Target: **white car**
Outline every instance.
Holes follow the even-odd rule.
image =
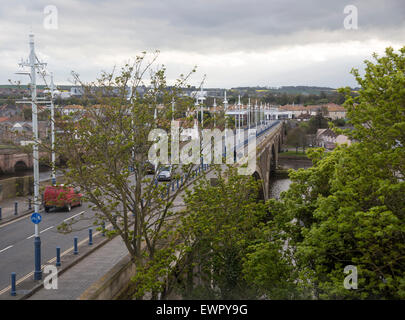
[[[166,166],[168,167],[164,167],[160,168],[159,172],[157,177],[158,181],[170,181],[172,178],[172,167],[170,166]]]

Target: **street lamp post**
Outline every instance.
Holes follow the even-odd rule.
[[[34,185],[34,213],[31,218],[34,223],[35,228],[34,237],[34,280],[42,280],[41,259],[41,242],[39,234],[39,228],[38,224],[41,220],[39,213],[40,202],[39,191],[39,146],[38,123],[38,117],[37,119],[38,112],[37,103],[51,103],[47,101],[38,101],[37,97],[36,82],[36,73],[44,74],[44,70],[42,68],[47,64],[40,62],[35,53],[34,35],[30,33],[29,38],[30,53],[28,61],[22,61],[20,64],[21,67],[29,67],[31,72],[16,72],[19,74],[29,75],[30,77],[31,102],[32,108],[32,123],[34,140],[33,147],[33,163]],[[27,103],[26,99],[21,101],[17,101],[17,103]]]
[[[31,69],[31,88],[32,110],[32,118],[34,138],[35,140],[33,147],[34,175],[34,212],[39,214],[39,163],[38,158],[39,154],[38,149],[38,123],[37,119],[36,88],[36,72],[35,59],[36,59],[34,43],[34,35],[30,33],[30,52],[29,61]],[[41,261],[41,242],[39,234],[39,228],[38,224],[35,224],[35,237],[34,241],[35,255],[35,261],[34,280],[42,280]]]
[[[55,126],[54,105],[54,92],[55,88],[53,80],[53,73],[51,73],[51,80],[50,84],[51,96],[51,146],[52,152],[51,156],[52,166],[52,172],[51,176],[52,180],[52,185],[56,185],[56,179],[55,158]]]
[[[172,121],[174,121],[174,117],[175,107],[175,102],[173,97],[171,102],[172,110]]]

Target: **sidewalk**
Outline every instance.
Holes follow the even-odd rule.
[[[33,212],[33,197],[32,195],[30,196],[25,196],[6,199],[0,202],[1,214],[0,224],[6,222],[24,215],[28,213]],[[17,215],[15,215],[15,202],[17,202]],[[31,210],[29,210],[29,199],[31,199]]]
[[[58,289],[54,290],[50,289],[49,290],[42,288],[32,295],[28,300],[75,300],[89,288],[94,283],[106,274],[123,258],[129,254],[120,236],[118,236],[96,250],[58,277]]]

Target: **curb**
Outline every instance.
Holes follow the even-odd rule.
[[[32,210],[25,211],[24,213],[15,215],[11,217],[6,218],[2,218],[2,220],[0,222],[0,226],[7,223],[11,222],[25,216],[29,216],[27,215],[34,213],[34,209],[30,209]],[[40,212],[42,212],[41,209]]]

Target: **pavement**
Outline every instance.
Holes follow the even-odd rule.
[[[28,213],[33,212],[33,202],[31,205],[31,209],[29,209],[29,199],[33,199],[33,196],[26,196],[22,197],[17,197],[9,199],[4,200],[0,202],[1,214],[0,224]],[[15,213],[15,202],[17,202],[17,216]]]
[[[102,277],[118,263],[123,258],[129,254],[123,242],[121,237],[118,236],[105,244],[100,248],[94,251],[76,264],[72,266],[69,270],[58,277],[58,289],[48,289],[42,288],[32,295],[28,300],[76,300],[95,282]]]

